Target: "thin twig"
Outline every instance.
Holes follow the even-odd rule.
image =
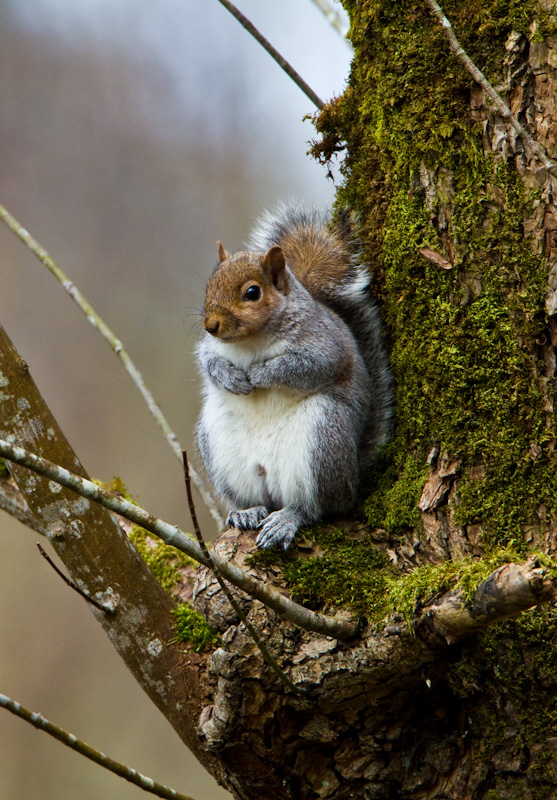
[[[187,455],[185,450],[183,456],[184,477],[190,513],[197,540],[209,564],[209,567],[215,576],[223,592],[234,610],[244,624],[256,645],[269,665],[281,681],[287,688],[296,693],[302,693],[300,688],[295,686],[281,668],[265,644],[261,639],[256,629],[249,620],[226,584],[205,543],[198,521],[192,494]]]
[[[549,158],[543,149],[520,123],[485,76],[470,58],[455,35],[451,23],[436,0],[426,0],[429,7],[445,31],[451,49],[457,58],[471,74],[476,82],[482,86],[494,103],[501,114],[514,129],[521,138],[526,148],[539,159],[546,169],[551,170],[557,168],[557,162]]]
[[[69,587],[79,594],[83,598],[97,608],[105,613],[112,613],[115,609],[100,602],[95,598],[86,593],[62,572],[48,555],[40,543],[36,542],[37,546],[41,554],[55,571]]]
[[[182,449],[178,440],[136,366],[120,341],[93,308],[80,291],[48,253],[4,207],[0,205],[0,218],[7,226],[31,251],[59,282],[85,315],[91,324],[101,335],[124,365],[133,382],[143,397],[151,414],[156,421],[177,458],[182,460]],[[223,519],[197,471],[190,464],[190,469],[193,483],[220,529],[224,529]]]
[[[218,0],[240,23],[272,57],[279,65],[283,70],[296,84],[314,104],[318,109],[322,109],[324,105],[323,102],[302,78],[299,74],[274,47],[245,16],[230,0]]]
[[[314,3],[325,16],[333,28],[344,38],[345,38],[348,32],[348,27],[341,15],[327,0],[313,0]],[[346,43],[351,46],[349,42],[345,39]]]
[[[164,785],[160,784],[148,777],[100,752],[84,742],[78,739],[72,734],[47,720],[39,713],[31,711],[5,695],[0,693],[0,706],[28,722],[38,729],[44,731],[66,745],[91,760],[144,790],[167,800],[192,800],[192,798]]]
[[[149,531],[168,544],[184,552],[194,560],[210,568],[210,565],[199,544],[178,528],[155,517],[142,508],[55,464],[5,440],[0,438],[0,456],[34,471],[117,513]],[[212,558],[221,574],[232,584],[261,602],[284,618],[303,629],[316,632],[334,639],[349,639],[357,633],[358,627],[355,622],[340,615],[332,617],[309,610],[287,598],[281,592],[250,575],[217,554],[213,554]]]

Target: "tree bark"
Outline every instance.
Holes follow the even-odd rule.
[[[357,596],[348,611],[362,615],[357,636],[345,642],[302,630],[256,601],[237,594],[247,614],[300,693],[286,691],[226,603],[216,581],[205,567],[198,569],[192,604],[222,633],[218,648],[184,655],[172,645],[171,602],[139,560],[111,516],[15,466],[9,469],[38,524],[43,527],[74,579],[93,596],[114,600],[114,614],[95,613],[135,676],[199,758],[239,800],[267,797],[285,800],[412,798],[416,800],[548,799],[557,796],[557,615],[554,610],[557,491],[555,487],[554,349],[557,339],[557,207],[554,203],[556,178],[543,166],[450,51],[443,29],[424,2],[394,3],[387,0],[347,0],[355,57],[347,91],[325,107],[316,122],[321,137],[313,152],[326,161],[344,148],[344,179],[337,201],[359,213],[363,243],[382,308],[396,386],[397,432],[365,489],[364,521],[341,521],[351,543],[379,552],[377,570],[359,590],[372,600],[365,609]],[[514,115],[551,157],[556,157],[557,27],[555,19],[535,1],[473,4],[452,0],[443,9],[467,53],[497,89]],[[0,433],[68,468],[83,472],[7,340],[0,341]],[[301,544],[291,559],[265,565],[246,559],[254,550],[253,536],[229,531],[217,542],[215,553],[287,594],[306,593],[330,614],[340,600],[297,584],[288,568],[326,562],[322,544]],[[393,591],[372,589],[379,574]],[[453,578],[440,577],[446,565],[455,565]],[[543,610],[522,611],[549,601]]]

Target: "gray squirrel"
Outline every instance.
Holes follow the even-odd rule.
[[[299,528],[328,515],[347,511],[355,501],[361,470],[370,462],[377,447],[389,438],[392,413],[391,377],[381,339],[378,311],[370,291],[370,275],[359,259],[347,213],[334,225],[320,212],[290,205],[265,214],[256,226],[247,250],[230,255],[218,242],[219,263],[207,284],[202,336],[197,352],[203,383],[203,403],[196,436],[204,466],[219,498],[228,508],[228,526],[258,532],[256,543],[262,548],[278,545],[287,550]]]

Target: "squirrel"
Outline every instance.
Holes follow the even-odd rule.
[[[347,212],[334,224],[320,212],[290,205],[265,214],[259,221],[246,250],[230,255],[218,241],[219,262],[207,284],[203,322],[204,332],[196,352],[203,379],[203,403],[197,430],[198,447],[207,473],[220,499],[228,506],[227,526],[258,532],[256,543],[261,548],[277,545],[287,550],[301,526],[349,509],[355,501],[361,470],[371,461],[378,446],[389,438],[392,414],[391,381],[387,357],[382,345],[378,309],[371,295],[369,271],[359,260]]]

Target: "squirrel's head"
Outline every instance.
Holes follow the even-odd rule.
[[[225,342],[237,342],[265,330],[266,324],[283,305],[285,296],[289,290],[289,280],[282,249],[277,246],[271,247],[266,254],[255,252],[241,252],[231,255],[226,252],[218,241],[219,263],[207,284],[203,323],[205,331]]]

